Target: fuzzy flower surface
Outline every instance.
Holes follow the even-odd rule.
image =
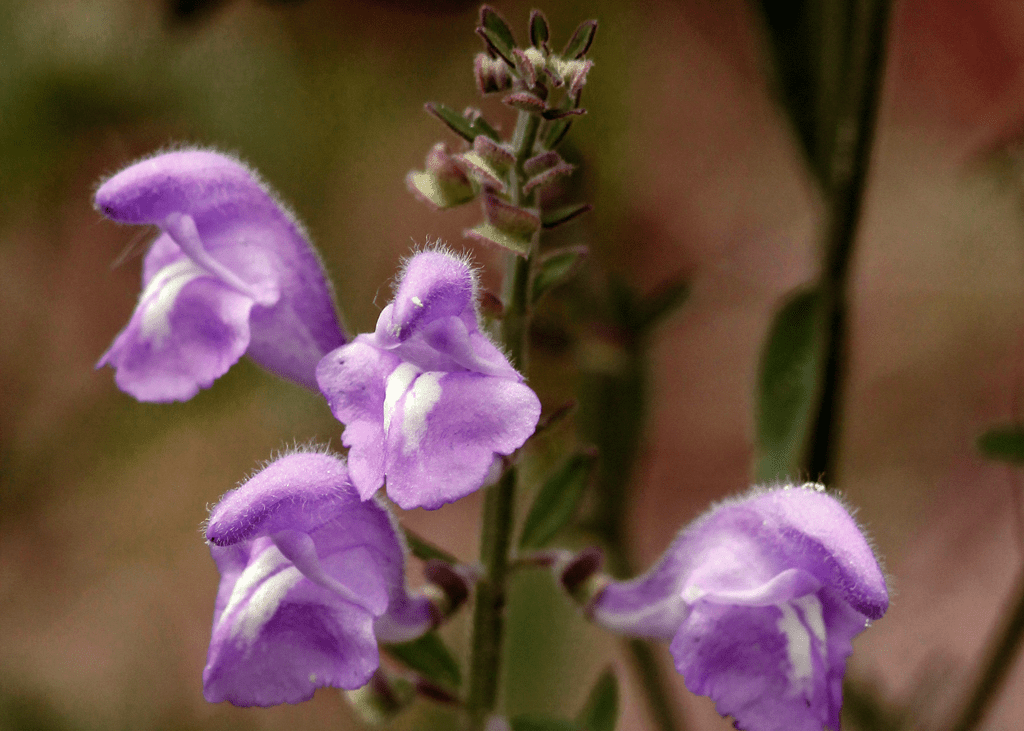
[[[888,608],[888,594],[883,574],[863,534],[840,502],[812,486],[759,490],[716,507],[683,530],[651,571],[631,581],[611,583],[598,597],[592,609],[595,621],[620,633],[668,640],[674,663],[692,692],[713,698],[720,714],[733,716],[736,727],[747,731],[838,731],[842,681],[853,638]]]
[[[484,485],[497,455],[510,455],[535,431],[541,408],[540,401],[503,354],[480,329],[476,307],[477,287],[475,272],[464,260],[439,249],[416,253],[406,265],[392,302],[382,310],[374,333],[361,335],[326,356],[317,367],[317,381],[335,416],[346,426],[343,434],[353,482],[366,500],[386,482],[388,496],[402,508],[436,508],[465,496]]]
[[[95,208],[118,223],[159,226],[160,232],[144,259],[141,295],[132,318],[97,364],[115,367],[117,386],[139,400],[159,402],[187,400],[221,376],[245,353],[272,372],[315,390],[314,368],[323,355],[347,341],[335,313],[331,289],[319,259],[301,227],[256,174],[234,158],[213,151],[190,149],[159,154],[127,167],[104,182],[95,194]]]
[[[407,592],[404,574],[406,548],[389,512],[375,501],[362,501],[350,481],[345,461],[327,454],[302,452],[281,457],[229,494],[213,509],[206,532],[212,555],[221,575],[207,663],[203,674],[204,694],[209,702],[229,701],[237,706],[265,706],[309,700],[317,687],[358,688],[367,683],[379,665],[378,642],[403,642],[421,635],[433,625],[429,600]]]

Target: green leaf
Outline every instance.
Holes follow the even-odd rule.
[[[497,130],[486,121],[482,116],[479,116],[472,122],[471,127],[477,136],[483,135],[497,142],[501,143],[501,137]]]
[[[467,141],[472,143],[475,138],[482,134],[498,142],[501,136],[481,117],[472,121],[443,104],[430,102],[424,105],[426,111],[440,120],[452,131]]]
[[[565,59],[576,59],[582,57],[589,49],[594,39],[598,25],[596,20],[587,20],[580,24],[567,44],[561,55]]]
[[[532,303],[537,303],[549,289],[572,274],[586,258],[589,252],[587,248],[582,246],[556,251],[544,257],[540,263],[533,282],[532,297]]]
[[[406,178],[407,187],[420,199],[426,201],[438,209],[444,209],[458,206],[472,201],[477,195],[471,185],[465,184],[451,184],[429,171],[411,171]]]
[[[687,299],[690,291],[689,285],[686,281],[677,280],[660,287],[638,303],[634,326],[637,332],[646,333],[684,303]]]
[[[543,547],[554,538],[557,534],[574,516],[580,503],[597,461],[596,453],[582,453],[573,456],[558,470],[549,477],[538,493],[524,522],[519,544],[522,549],[534,549]]]
[[[512,731],[588,731],[575,722],[532,715],[528,716],[516,716],[510,720]]]
[[[495,54],[503,58],[510,67],[516,68],[515,59],[512,48],[506,45],[498,34],[489,28],[483,27],[477,27],[477,32],[485,41],[490,49]]]
[[[484,222],[471,229],[465,230],[462,235],[473,240],[495,245],[506,249],[524,257],[529,254],[531,247],[531,237],[521,237],[502,230],[489,223]]]
[[[757,424],[758,446],[759,453],[756,474],[758,482],[766,482],[795,475],[806,441],[817,385],[821,347],[820,336],[821,298],[816,288],[798,292],[790,298],[778,313],[771,327],[760,364]]]
[[[550,123],[543,137],[543,143],[544,149],[552,150],[557,148],[567,134],[572,124],[572,117],[566,117]]]
[[[505,21],[491,6],[483,5],[480,9],[480,13],[478,30],[484,30],[501,45],[505,52],[502,56],[510,56],[512,48],[516,47],[516,42],[513,33]],[[507,57],[505,59],[514,67],[514,62]]]
[[[541,215],[542,227],[546,229],[554,228],[567,222],[593,209],[592,204],[586,203],[579,203],[561,207],[545,213]]]
[[[618,717],[618,686],[617,679],[612,669],[608,668],[601,675],[593,687],[583,708],[578,715],[576,719],[577,724],[588,731],[614,731]]]
[[[446,687],[458,687],[461,683],[461,673],[459,663],[437,633],[432,631],[415,640],[404,643],[385,645],[384,648],[387,653],[424,677]]]
[[[426,561],[433,559],[440,560],[455,565],[460,562],[456,557],[431,543],[410,530],[403,527],[407,543],[412,554],[421,560]]]
[[[547,20],[542,11],[535,9],[531,11],[529,23],[531,43],[534,47],[541,48],[549,39],[549,28]]]
[[[990,429],[981,435],[977,441],[977,446],[982,455],[990,459],[1008,462],[1013,464],[1024,465],[1024,424],[1014,424]]]

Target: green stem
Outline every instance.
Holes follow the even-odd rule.
[[[508,558],[517,478],[517,469],[509,468],[496,485],[485,490],[480,558],[485,573],[476,585],[470,667],[469,692],[466,705],[469,713],[470,728],[476,730],[484,728],[487,718],[496,708],[501,671],[504,618],[509,568]]]
[[[956,724],[952,727],[953,731],[972,731],[980,722],[1005,681],[1024,637],[1024,572],[1022,572],[1013,605],[1005,624],[990,647],[988,661],[975,687]]]
[[[484,573],[476,585],[470,656],[469,689],[466,704],[470,730],[482,731],[488,718],[497,708],[501,676],[506,600],[518,470],[510,465],[497,484],[485,490],[481,527],[480,558]],[[506,287],[506,304],[502,327],[502,342],[514,366],[522,372],[527,370],[527,333],[529,328],[531,271],[533,256],[524,258],[513,255]],[[516,161],[512,176],[511,197],[513,205],[522,205],[523,163],[532,153],[539,124],[538,117],[520,112],[513,139]],[[533,246],[535,252],[538,243],[535,236]]]
[[[823,369],[818,401],[806,457],[806,473],[809,478],[834,480],[838,454],[843,379],[845,375],[848,344],[848,323],[847,302],[849,266],[861,216],[884,73],[884,61],[890,12],[890,0],[865,0],[854,3],[853,28],[848,53],[847,93],[842,100],[835,129],[826,184],[828,218],[825,236],[825,258],[820,283],[823,305],[822,329]]]
[[[654,643],[640,639],[631,639],[627,643],[633,665],[640,679],[646,702],[658,729],[662,731],[684,731],[685,727],[682,720],[677,720],[671,701],[672,694],[670,685],[665,675],[663,668],[657,659]]]

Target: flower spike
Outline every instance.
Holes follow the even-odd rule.
[[[143,290],[132,318],[97,364],[114,366],[118,387],[142,401],[186,401],[226,372],[245,353],[269,371],[315,389],[314,367],[322,356],[347,340],[336,317],[330,286],[318,257],[297,222],[252,171],[233,158],[213,151],[190,149],[160,154],[133,164],[102,183],[94,198],[97,210],[120,223],[158,225],[162,230],[146,256],[143,269]]]

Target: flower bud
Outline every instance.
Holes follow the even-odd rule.
[[[571,558],[561,569],[559,575],[559,581],[568,594],[581,606],[587,611],[593,602],[609,584],[610,580],[607,576],[601,573],[604,561],[603,551],[597,546],[590,546]]]
[[[476,196],[471,182],[449,153],[446,144],[441,142],[435,145],[427,155],[425,171],[411,171],[406,178],[407,187],[419,199],[439,209],[448,208],[468,202]]]
[[[431,559],[424,565],[424,575],[430,583],[428,593],[439,615],[438,619],[443,620],[455,613],[465,602],[469,598],[470,586],[469,576],[447,562],[436,559]]]
[[[511,205],[498,196],[486,193],[482,201],[486,220],[494,226],[510,234],[522,237],[529,237],[540,228],[540,218],[536,211]]]
[[[366,685],[358,689],[345,692],[346,697],[359,717],[367,724],[373,726],[381,726],[388,723],[415,700],[416,688],[407,680],[395,677],[389,677],[382,671],[378,670]]]
[[[509,67],[501,57],[493,58],[485,53],[479,53],[474,60],[474,76],[480,93],[484,95],[505,90],[512,86],[512,77]]]

